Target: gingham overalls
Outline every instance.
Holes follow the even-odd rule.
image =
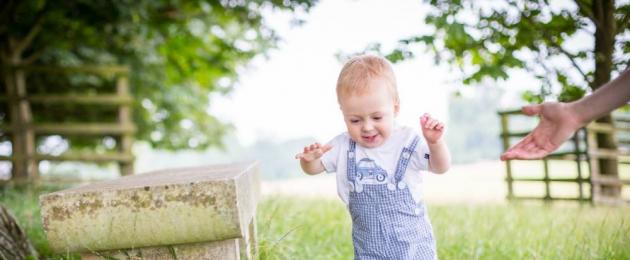
[[[437,259],[435,243],[430,222],[426,213],[426,208],[424,204],[415,202],[403,179],[407,166],[419,140],[417,135],[409,146],[403,148],[399,157],[394,177],[387,177],[386,181],[376,184],[361,184],[358,179],[355,153],[356,143],[350,139],[350,147],[347,153],[347,176],[350,188],[349,201],[349,207],[353,225],[352,231],[355,259]]]

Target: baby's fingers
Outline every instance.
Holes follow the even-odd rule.
[[[422,127],[424,127],[425,126],[427,121],[430,119],[430,115],[427,113],[425,113],[421,116],[420,121]]]
[[[316,158],[320,158],[323,154],[327,152],[331,149],[332,149],[332,146],[327,144],[328,145],[320,146],[314,150],[314,154],[316,155]]]
[[[428,118],[423,127],[426,129],[434,129],[435,127],[438,123],[438,121],[434,119],[430,118]]]

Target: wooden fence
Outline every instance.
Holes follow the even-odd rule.
[[[617,204],[630,204],[630,200],[624,199],[623,194],[615,198],[602,195],[601,190],[603,186],[619,188],[622,193],[624,188],[630,188],[630,179],[624,179],[623,175],[617,176],[606,175],[599,172],[598,160],[602,158],[616,159],[620,167],[620,175],[624,164],[630,164],[630,117],[616,112],[613,124],[592,123],[577,131],[575,135],[566,142],[559,151],[555,152],[540,160],[543,165],[543,177],[524,177],[515,172],[514,161],[505,161],[506,169],[507,199],[571,200],[576,201],[589,201],[594,203]],[[499,111],[502,131],[501,136],[504,151],[513,145],[512,141],[517,141],[527,135],[530,131],[511,132],[510,127],[510,117],[523,115],[520,110]],[[576,170],[576,175],[572,177],[555,177],[550,170],[550,165],[556,161],[570,161],[575,162]],[[540,183],[544,183],[544,191],[542,196],[520,195],[515,192],[515,186],[521,183]],[[599,133],[611,133],[615,135],[619,149],[613,151],[604,149],[598,148],[596,135]],[[572,197],[562,196],[552,196],[552,185],[558,183],[574,183],[577,195]]]
[[[129,90],[129,70],[124,67],[104,66],[63,67],[40,67],[31,66],[12,68],[11,74],[14,79],[4,86],[6,90],[6,96],[0,96],[0,103],[6,104],[9,111],[7,124],[0,124],[0,133],[10,136],[13,149],[11,155],[0,155],[0,161],[10,161],[12,166],[12,177],[32,179],[38,178],[38,166],[40,161],[61,161],[118,162],[120,169],[121,175],[133,174],[133,165],[134,157],[131,151],[133,136],[136,130],[131,117],[131,107],[133,100]],[[43,94],[27,94],[26,80],[30,74],[57,74],[90,75],[112,78],[115,83],[115,93],[89,94],[55,94],[47,92]],[[101,122],[79,123],[58,122],[34,123],[30,107],[37,104],[51,106],[79,105],[114,106],[117,111],[117,122]],[[112,136],[117,138],[116,147],[116,152],[101,153],[91,152],[72,153],[68,152],[58,155],[44,154],[37,151],[36,136],[51,136],[49,135],[72,136],[90,136],[95,137]]]

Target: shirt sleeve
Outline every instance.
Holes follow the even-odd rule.
[[[413,168],[414,169],[422,171],[427,171],[429,170],[429,166],[430,152],[428,148],[428,145],[426,141],[423,136],[417,135],[415,135],[419,137],[419,141],[416,147],[416,149],[412,156],[412,159],[410,160],[410,164]]]
[[[335,172],[337,171],[337,167],[339,155],[341,149],[343,137],[344,137],[343,134],[334,138],[330,141],[327,143],[332,146],[331,150],[330,150],[324,154],[321,158],[322,165],[324,166],[326,172],[329,173]]]

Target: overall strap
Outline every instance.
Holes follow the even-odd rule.
[[[349,139],[349,149],[347,152],[347,177],[348,181],[352,182],[355,178],[356,168],[356,142],[351,139]]]
[[[397,185],[401,182],[403,178],[412,154],[414,153],[417,145],[420,139],[420,137],[416,135],[410,144],[406,147],[404,147],[400,154],[396,169],[395,176],[395,181]]]

